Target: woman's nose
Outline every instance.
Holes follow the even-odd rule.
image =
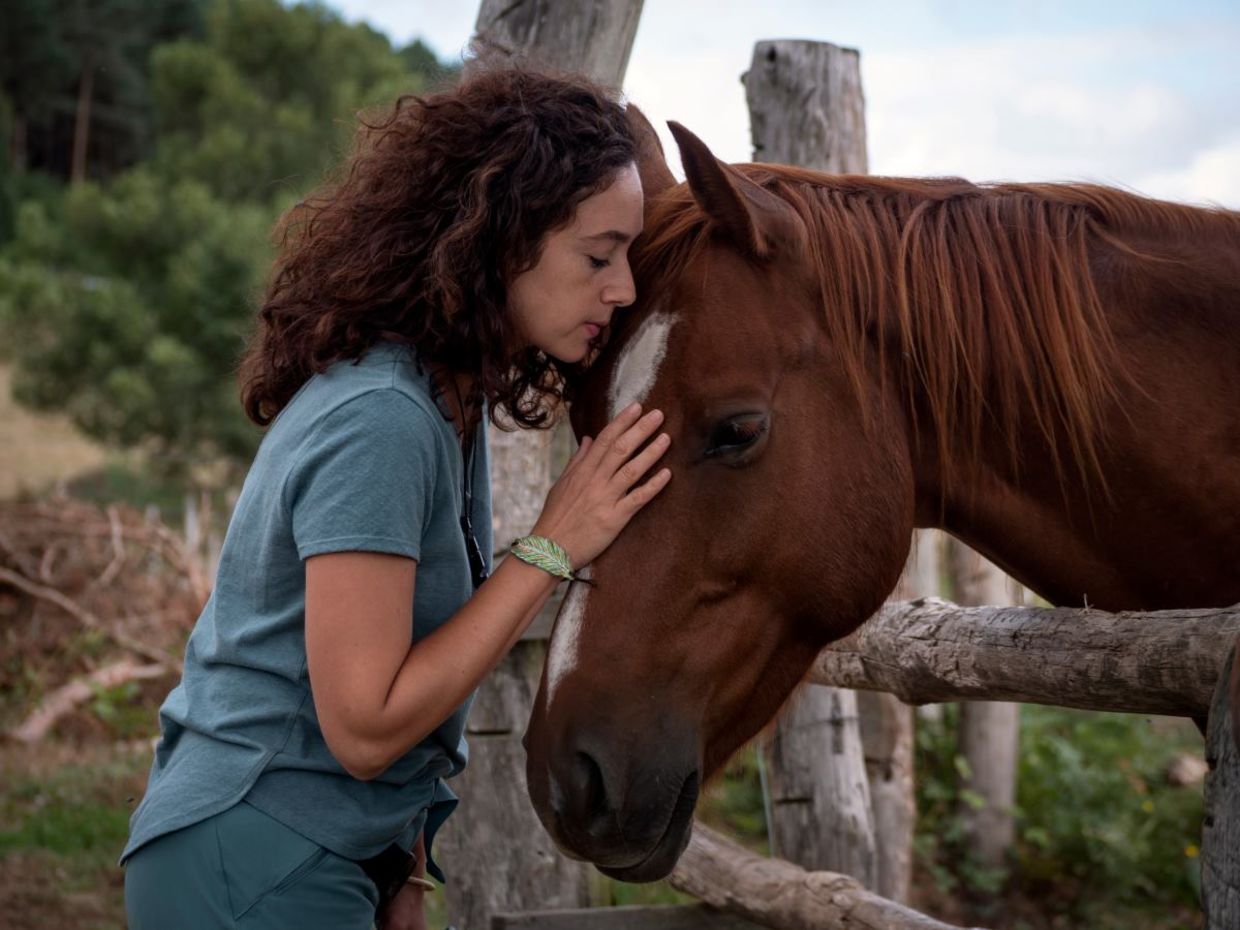
[[[605,285],[602,297],[602,302],[609,305],[620,307],[633,303],[636,297],[635,286],[631,269],[626,261],[617,270],[616,278]]]

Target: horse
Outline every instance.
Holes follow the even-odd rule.
[[[673,480],[569,590],[558,616],[526,734],[528,792],[541,821],[562,849],[622,881],[653,881],[668,874],[687,844],[699,786],[774,717],[823,647],[855,629],[881,605],[902,572],[914,526],[951,532],[1052,604],[1124,610],[1222,606],[1240,602],[1240,213],[1161,202],[1103,186],[1079,184],[972,184],[962,180],[832,175],[787,166],[722,163],[691,131],[671,122],[687,181],[674,181],[650,123],[635,113],[647,217],[632,256],[639,300],[614,318],[606,344],[572,388],[571,420],[576,436],[592,435],[633,400],[665,412]]]

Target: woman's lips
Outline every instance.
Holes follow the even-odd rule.
[[[596,338],[602,329],[602,326],[596,323],[588,322],[584,324],[584,325],[588,332],[590,338]]]

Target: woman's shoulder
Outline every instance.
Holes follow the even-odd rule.
[[[312,376],[282,412],[280,419],[291,419],[303,431],[315,428],[330,421],[335,423],[366,421],[377,427],[419,424],[425,429],[441,417],[431,393],[429,379],[410,348],[392,343],[379,343],[360,358],[336,361],[321,373]]]

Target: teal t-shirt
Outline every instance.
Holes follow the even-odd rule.
[[[461,525],[463,460],[455,429],[433,400],[429,376],[407,347],[380,342],[358,362],[340,362],[308,380],[268,429],[243,485],[222,548],[215,587],[188,640],[183,675],[160,709],[160,734],[145,796],[133,815],[122,861],[148,841],[223,811],[243,799],[325,848],[349,859],[370,858],[395,841],[408,849],[423,830],[429,858],[433,835],[457,802],[444,780],[462,770],[468,758],[463,733],[471,697],[426,738],[371,781],[356,780],[334,759],[319,728],[308,674],[304,636],[305,558],[343,550],[399,554],[418,560],[410,642],[429,634],[454,614],[474,591]],[[472,525],[489,570],[493,539],[485,425],[476,434],[471,467]],[[365,624],[365,614],[339,616],[337,623]],[[432,861],[428,867],[442,882],[443,874]]]

